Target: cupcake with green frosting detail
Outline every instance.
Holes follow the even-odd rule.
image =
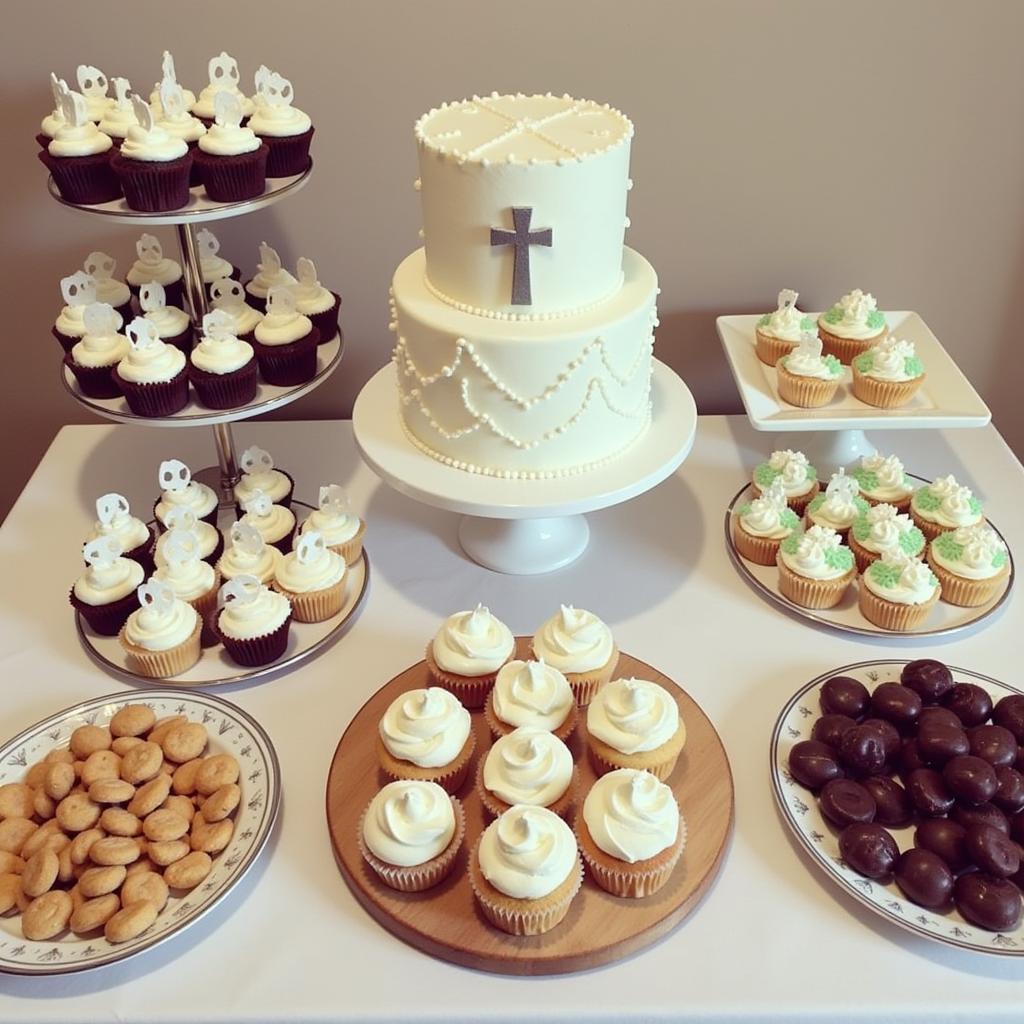
[[[755,329],[756,352],[759,359],[768,366],[775,366],[780,359],[796,349],[803,334],[815,329],[814,318],[799,311],[796,306],[799,293],[790,289],[783,289],[778,295],[776,311],[765,314],[758,319]]]
[[[781,477],[777,477],[760,496],[743,504],[736,510],[733,519],[733,538],[736,549],[742,557],[757,564],[769,566],[776,564],[778,550],[783,541],[800,528],[800,520],[794,511],[788,507],[783,482]]]
[[[887,551],[898,551],[912,557],[918,557],[923,554],[926,542],[923,534],[914,524],[909,515],[899,512],[895,506],[883,503],[871,506],[855,521],[848,535],[848,543],[856,558],[858,570],[862,573]]]
[[[788,506],[799,516],[803,514],[808,504],[817,494],[820,488],[816,469],[809,462],[804,453],[787,449],[772,452],[768,460],[756,466],[753,475],[753,486],[758,497],[779,477],[782,481]]]
[[[834,355],[822,355],[822,341],[813,331],[807,331],[802,336],[797,349],[780,359],[776,365],[777,376],[776,381],[779,396],[783,401],[800,408],[816,408],[828,404],[836,394],[843,376],[843,368]]]
[[[848,532],[858,517],[864,515],[870,507],[867,501],[859,496],[859,485],[853,477],[847,476],[844,469],[840,468],[831,478],[824,493],[819,493],[807,506],[807,522],[809,526],[816,525],[833,529],[845,539]]]
[[[861,580],[858,606],[865,618],[884,629],[899,632],[905,632],[920,629],[940,596],[940,582],[927,564],[899,550],[887,551],[868,567]]]
[[[925,381],[925,370],[912,342],[888,336],[878,344],[853,359],[852,366],[854,396],[867,404],[880,408],[895,408],[907,404]]]
[[[850,364],[854,358],[882,340],[887,333],[888,329],[884,314],[878,310],[876,300],[871,294],[857,289],[841,297],[833,306],[818,317],[817,326],[826,353],[833,355],[843,364]]]
[[[928,549],[928,563],[941,585],[942,599],[948,603],[964,607],[980,607],[995,599],[1003,591],[1010,572],[1010,557],[1006,546],[1001,537],[988,525],[981,523],[942,533],[931,542]]]
[[[851,550],[842,543],[842,539],[835,530],[816,525],[803,532],[793,533],[782,542],[777,558],[779,573],[779,589],[783,596],[801,607],[816,609],[830,608],[840,603],[856,575],[855,559]]]
[[[943,477],[939,477],[915,491],[911,497],[910,510],[912,518],[927,540],[932,540],[944,532],[962,527],[978,525],[984,521],[983,506],[968,487],[960,485],[952,474]]]
[[[886,504],[894,506],[901,512],[908,512],[914,488],[913,480],[906,472],[902,461],[895,455],[884,456],[879,452],[862,457],[859,467],[852,469],[851,474],[858,482],[861,496],[871,505]]]

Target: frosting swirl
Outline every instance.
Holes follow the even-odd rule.
[[[124,552],[130,552],[150,540],[150,531],[148,526],[140,519],[132,515],[127,511],[116,513],[108,524],[97,519],[87,539],[89,541],[108,536],[116,537]]]
[[[514,648],[514,639],[509,629],[483,606],[478,604],[475,610],[457,612],[446,620],[432,642],[433,658],[442,670],[464,676],[481,676],[498,670],[511,656]]]
[[[294,286],[297,282],[295,277],[283,267],[265,267],[260,263],[256,274],[245,286],[246,291],[257,298],[265,299],[270,288],[282,285]]]
[[[242,517],[241,522],[254,526],[268,544],[286,537],[295,527],[295,516],[290,510],[280,505],[272,504],[265,515],[261,515],[254,511],[247,511]]]
[[[900,551],[909,555],[917,555],[923,550],[925,542],[924,536],[914,524],[909,515],[899,513],[897,508],[888,504],[879,504],[870,508],[853,525],[852,532],[857,541],[868,551],[879,554],[889,550]]]
[[[447,765],[454,761],[468,740],[471,729],[470,714],[452,694],[438,687],[406,691],[391,703],[380,720],[378,728],[381,740],[388,752],[396,758],[424,768],[435,768]]]
[[[759,464],[755,469],[753,478],[756,485],[763,491],[777,478],[781,477],[787,499],[796,498],[806,494],[812,489],[817,481],[817,474],[804,453],[787,449],[772,452],[767,462]]]
[[[878,344],[854,359],[854,366],[862,375],[885,382],[904,382],[921,377],[924,373],[923,365],[916,355],[914,344],[907,340],[899,340],[890,335]]]
[[[589,672],[602,667],[610,661],[614,652],[614,644],[611,631],[605,623],[591,612],[562,604],[559,611],[542,625],[533,639],[533,653],[539,659],[562,672]]]
[[[451,798],[442,787],[432,782],[402,780],[389,783],[374,796],[363,819],[362,836],[367,849],[380,860],[396,866],[409,867],[421,865],[437,857],[449,846],[456,831],[456,821]]]
[[[311,281],[300,281],[290,287],[296,300],[296,309],[303,314],[315,314],[327,311],[333,307],[335,300],[335,295],[317,280]]]
[[[124,628],[126,641],[138,647],[153,651],[164,651],[184,643],[192,634],[198,622],[198,615],[193,607],[176,597],[169,610],[165,612],[152,605],[139,607],[129,615]]]
[[[52,156],[61,158],[86,156],[102,153],[111,149],[113,144],[110,137],[99,130],[96,124],[90,120],[81,125],[72,125],[66,121],[58,127],[47,148]]]
[[[291,614],[291,605],[286,596],[261,585],[254,600],[246,601],[236,600],[226,603],[218,613],[217,624],[220,631],[230,638],[241,640],[252,639],[271,634],[287,622]]]
[[[195,142],[203,137],[207,130],[204,124],[184,109],[169,116],[161,109],[160,111],[154,110],[154,117],[158,118],[157,122],[158,126],[172,136],[187,142]]]
[[[352,539],[360,528],[361,520],[345,508],[337,509],[318,509],[312,511],[303,524],[300,532],[304,533],[314,530],[323,534],[326,544],[334,546],[342,544]]]
[[[74,585],[73,591],[76,598],[86,604],[92,606],[106,605],[125,598],[137,589],[144,579],[144,571],[141,565],[133,560],[123,557],[118,557],[109,565],[90,565]]]
[[[841,297],[837,303],[818,318],[819,325],[830,334],[847,339],[864,340],[875,337],[886,330],[886,321],[883,313],[877,309],[877,302],[871,294],[857,289]]]
[[[226,259],[214,253],[201,256],[200,261],[201,274],[204,284],[210,284],[222,278],[230,277],[234,271],[233,265]]]
[[[73,347],[71,352],[73,361],[83,367],[103,367],[115,365],[128,355],[129,343],[126,336],[111,331],[97,334],[87,333]]]
[[[863,583],[871,592],[884,600],[899,604],[917,605],[924,604],[932,598],[939,586],[938,580],[926,564],[899,551],[885,551],[881,557],[870,565],[863,577]]]
[[[241,103],[243,117],[249,117],[254,113],[255,105],[252,99],[244,95],[238,87],[232,83],[228,85],[212,82],[203,88],[191,108],[191,112],[198,117],[213,121],[215,114],[215,99],[218,92],[227,91],[234,93]]]
[[[139,286],[151,282],[155,282],[166,286],[179,281],[182,277],[181,265],[169,257],[158,256],[147,250],[143,255],[136,259],[126,274],[126,280],[130,285]]]
[[[584,801],[583,816],[588,831],[599,849],[613,857],[631,864],[652,858],[675,843],[681,828],[685,829],[672,789],[649,772],[630,769],[618,769],[604,775],[595,782]]]
[[[231,156],[245,154],[259,149],[262,144],[250,127],[216,122],[198,139],[198,147],[205,153],[220,156]]]
[[[547,807],[559,800],[565,793],[572,780],[574,768],[572,755],[567,746],[551,733],[540,728],[522,727],[500,738],[493,744],[484,761],[482,779],[485,788],[503,802],[510,805],[524,804]]]
[[[782,539],[788,536],[799,527],[799,520],[795,513],[788,507],[782,478],[776,478],[760,496],[743,505],[736,511],[744,531],[751,535],[771,539]]]
[[[287,497],[292,491],[292,481],[285,473],[276,469],[244,472],[234,488],[234,496],[237,502],[243,506],[254,497],[257,491],[261,491],[269,497],[273,503],[279,502]]]
[[[311,120],[305,112],[291,106],[274,106],[264,103],[258,103],[248,124],[257,135],[275,137],[287,137],[300,135],[309,130],[311,126]]]
[[[120,149],[121,155],[128,159],[149,162],[169,162],[185,156],[188,152],[188,147],[184,139],[174,136],[158,123],[148,130],[137,124],[130,127]]]
[[[804,534],[794,533],[784,541],[780,549],[780,557],[787,567],[799,576],[816,580],[828,580],[837,579],[851,572],[854,566],[854,559],[851,550],[844,546],[838,533],[829,527],[813,525]]]
[[[807,513],[812,523],[838,530],[848,529],[858,517],[868,512],[869,506],[865,499],[858,496],[859,485],[853,477],[847,477],[841,468],[838,473],[833,475],[824,493],[816,496],[808,506]]]
[[[122,378],[133,383],[151,383],[168,381],[184,370],[186,363],[186,356],[177,348],[159,341],[157,344],[143,348],[130,348],[125,356],[118,364],[117,371]]]
[[[254,334],[256,340],[262,344],[270,346],[286,345],[306,337],[312,329],[312,321],[306,316],[296,310],[290,311],[269,311],[255,327]]]
[[[198,520],[187,529],[195,534],[198,542],[199,555],[201,559],[207,559],[212,555],[221,539],[219,530],[207,522]],[[154,551],[154,563],[158,569],[168,565],[165,549],[168,542],[170,531],[160,535],[157,539]]]
[[[527,726],[550,731],[560,728],[575,705],[575,699],[566,678],[559,670],[540,661],[527,661],[514,660],[507,663],[499,670],[492,692],[493,710],[499,721],[516,727]],[[506,800],[511,803],[532,801]]]
[[[199,481],[192,479],[182,490],[162,490],[160,499],[155,508],[155,516],[165,526],[168,513],[175,507],[184,507],[190,509],[198,521],[207,516],[218,506],[218,498],[213,489]]]
[[[81,338],[85,333],[84,315],[85,305],[75,306],[65,305],[62,309],[55,322],[56,329],[65,336]]]
[[[599,691],[587,710],[587,728],[589,733],[620,752],[630,754],[653,750],[671,739],[680,727],[679,711],[675,700],[664,688],[655,683],[639,679],[631,678],[612,681]]]
[[[941,534],[931,543],[930,552],[935,563],[955,575],[972,580],[984,580],[993,578],[1003,572],[1008,564],[1008,553],[1006,545],[995,531],[984,523],[971,526],[961,527]]]
[[[912,485],[901,460],[895,455],[884,456],[879,452],[862,457],[860,467],[851,473],[857,481],[863,494],[876,500],[886,502],[903,500],[913,491]]]
[[[198,557],[174,564],[165,564],[155,570],[154,577],[168,585],[181,600],[188,602],[194,601],[210,592],[216,584],[216,574],[212,566]]]
[[[122,104],[116,101],[104,109],[103,115],[98,125],[99,130],[114,139],[123,139],[127,136],[129,129],[139,123],[130,103]]]
[[[796,302],[799,294],[791,290],[783,290],[778,297],[778,304],[776,310],[761,317],[757,325],[758,330],[764,335],[786,341],[799,342],[804,332],[814,329],[813,319],[797,309]]]
[[[157,309],[149,311],[143,314],[143,318],[155,325],[158,335],[162,339],[178,336],[190,327],[191,321],[188,315],[184,310],[174,306],[164,306]]]
[[[251,575],[266,585],[274,579],[277,567],[282,556],[278,549],[264,542],[259,552],[249,552],[233,545],[227,548],[217,562],[217,569],[226,581],[244,575]]]
[[[130,301],[130,291],[125,283],[112,277],[95,277],[96,291],[96,300],[118,308]]]
[[[978,503],[968,487],[960,487],[944,496],[935,514],[935,522],[942,526],[949,528],[974,525],[980,523],[982,519],[982,514]]]
[[[254,350],[250,344],[232,335],[214,339],[204,336],[191,352],[190,357],[193,364],[199,369],[206,372],[221,375],[237,371],[249,364],[254,357]]]
[[[307,561],[302,561],[297,551],[292,551],[281,559],[276,572],[277,583],[283,588],[294,593],[305,593],[326,589],[339,583],[345,577],[346,567],[344,559],[326,546],[319,550],[315,557]]]

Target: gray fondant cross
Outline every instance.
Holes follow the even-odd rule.
[[[512,212],[514,230],[492,228],[490,235],[490,246],[512,245],[514,250],[513,275],[511,305],[528,305],[532,304],[530,269],[530,245],[552,246],[552,228],[530,231],[530,223],[532,216],[532,207],[513,207]]]

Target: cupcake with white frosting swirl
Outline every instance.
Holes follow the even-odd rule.
[[[215,121],[198,140],[194,156],[200,179],[209,198],[217,202],[235,202],[260,196],[265,189],[268,148],[254,133],[251,128],[241,124],[244,117],[242,104],[233,92],[223,91],[216,95],[214,102]]]
[[[426,660],[433,682],[452,692],[466,708],[483,708],[499,670],[512,658],[514,651],[514,639],[508,627],[493,615],[485,606],[478,604],[475,609],[458,612],[448,617],[427,647]]]
[[[861,457],[860,465],[851,471],[851,475],[857,480],[861,495],[872,505],[883,503],[894,506],[902,513],[908,512],[914,487],[912,479],[906,472],[902,461],[895,455],[885,456],[878,452]]]
[[[122,317],[111,305],[104,302],[96,302],[85,307],[84,320],[86,331],[83,336],[64,357],[64,363],[73,373],[80,389],[85,395],[96,398],[118,398],[121,392],[112,375],[112,370],[128,353],[129,345],[127,337],[119,332],[122,325]]]
[[[178,598],[166,584],[152,578],[137,588],[139,607],[129,615],[119,634],[119,641],[125,652],[129,669],[148,678],[164,678],[182,674],[198,662],[201,652],[200,641],[203,621],[192,606]]]
[[[802,516],[809,502],[818,494],[820,487],[816,468],[810,464],[806,455],[802,452],[787,449],[773,451],[765,462],[759,463],[755,468],[751,479],[755,491],[758,496],[777,478],[781,478],[788,505],[798,516]]]
[[[979,607],[992,601],[1003,589],[1010,572],[1010,555],[1002,538],[987,524],[980,523],[942,533],[929,543],[927,560],[941,587],[941,599],[945,602],[964,607]]]
[[[142,565],[122,555],[122,545],[115,535],[109,534],[86,542],[83,553],[88,567],[73,585],[70,595],[70,603],[94,631],[103,636],[116,636],[129,616],[138,606],[136,591],[145,578]]]
[[[322,533],[328,546],[342,556],[349,566],[360,560],[363,550],[363,538],[366,528],[365,522],[351,510],[348,497],[342,488],[335,483],[320,486],[318,501],[318,508],[313,510],[303,523],[301,531],[316,530]]]
[[[845,470],[841,466],[837,473],[833,474],[823,494],[819,493],[808,505],[806,516],[808,525],[817,525],[833,529],[845,540],[846,536],[856,519],[867,512],[869,507],[867,501],[859,496],[859,485],[855,478],[846,475]]]
[[[216,309],[203,316],[203,332],[199,342],[190,352],[188,374],[199,404],[212,409],[230,409],[245,405],[255,398],[258,386],[257,364],[252,346],[235,335],[232,319],[225,311]]]
[[[297,311],[295,295],[288,287],[275,286],[270,289],[266,302],[266,315],[256,326],[253,333],[253,343],[261,375],[267,383],[282,386],[292,386],[304,383],[315,376],[317,369],[317,349],[320,338],[319,332],[308,317]]]
[[[981,502],[968,487],[961,485],[953,475],[949,474],[921,487],[913,493],[910,504],[910,512],[915,524],[929,541],[933,540],[943,532],[969,526],[977,525],[984,522],[984,510]]]
[[[420,892],[433,887],[450,874],[465,836],[465,818],[462,803],[433,782],[401,780],[387,784],[373,798],[360,819],[357,836],[360,851],[368,864],[386,885],[401,892]]]
[[[907,404],[920,387],[926,378],[924,366],[918,357],[913,342],[890,335],[877,344],[855,358],[852,363],[853,382],[852,387],[854,396],[867,404],[881,408],[894,408]]]
[[[642,898],[651,895],[666,884],[681,856],[686,840],[686,826],[671,788],[648,772],[620,768],[601,777],[592,786],[576,819],[575,830],[583,858],[592,878],[605,890],[619,897]]]
[[[495,818],[516,804],[546,807],[566,819],[576,799],[578,775],[571,752],[562,740],[546,730],[529,727],[521,727],[498,738],[480,764],[477,776],[477,791],[486,812]]]
[[[858,288],[840,298],[833,306],[818,317],[818,331],[826,353],[835,356],[842,364],[850,364],[854,358],[884,338],[888,331],[884,313],[877,309],[876,298]]]
[[[469,713],[451,693],[439,687],[408,690],[391,702],[378,723],[377,753],[380,766],[390,778],[435,782],[451,794],[456,793],[465,782],[476,743]]]
[[[559,816],[544,808],[517,804],[497,818],[482,834],[470,858],[469,880],[478,904],[484,915],[495,927],[514,935],[537,935],[549,931],[564,919],[582,881],[582,866],[575,838],[570,828]]]
[[[290,553],[295,532],[296,520],[293,512],[284,506],[273,503],[263,492],[257,489],[243,505],[245,512],[239,521],[256,529],[267,543],[274,546],[284,555]]]
[[[282,555],[278,549],[266,543],[258,531],[247,524],[237,522],[232,525],[230,532],[231,543],[217,561],[216,567],[225,581],[244,575],[252,575],[264,584],[270,584],[273,580]]]
[[[834,529],[814,524],[804,532],[795,532],[782,543],[777,558],[779,573],[779,589],[783,596],[802,607],[814,609],[831,608],[841,602],[849,586],[856,577],[856,564],[852,551],[842,543],[842,538]]]
[[[600,776],[621,767],[649,771],[663,781],[670,776],[686,741],[686,729],[675,698],[667,689],[652,681],[631,678],[615,680],[602,689],[588,708],[586,721],[589,738],[588,747],[592,764]]]
[[[286,651],[292,618],[291,604],[285,596],[265,586],[254,576],[242,574],[225,583],[218,594],[218,611],[214,617],[214,631],[232,660],[243,666],[254,667],[272,663],[282,657]]]
[[[493,736],[498,738],[522,727],[538,728],[552,733],[565,742],[575,729],[578,716],[576,702],[567,679],[559,670],[543,661],[529,661],[513,660],[504,665],[499,671],[485,707],[485,718]]]
[[[872,563],[862,577],[859,589],[859,607],[865,618],[884,629],[899,632],[906,632],[920,628],[939,599],[940,587],[938,579],[927,564],[900,551],[886,551],[879,559]]]
[[[768,366],[776,366],[780,360],[794,350],[805,332],[814,330],[814,318],[803,313],[796,306],[799,293],[790,289],[784,289],[779,292],[777,300],[777,308],[772,312],[764,314],[757,322],[755,329],[756,351],[758,358]]]
[[[790,353],[782,357],[776,364],[778,394],[783,401],[801,408],[814,408],[824,406],[833,399],[838,390],[843,374],[842,366],[834,355],[822,355],[822,341],[811,329],[802,335],[798,346]]]
[[[162,341],[158,335],[154,325],[142,317],[136,317],[125,329],[130,343],[128,351],[112,371],[113,378],[123,393],[131,411],[138,416],[150,418],[171,416],[187,405],[189,392],[186,357],[181,350]]]
[[[735,510],[732,523],[733,540],[737,551],[742,557],[759,565],[773,566],[782,541],[800,527],[799,517],[788,505],[782,479],[776,478],[760,496],[742,504]]]
[[[255,74],[255,109],[248,124],[269,150],[266,173],[271,177],[284,177],[304,173],[310,164],[309,151],[311,140],[315,130],[307,113],[293,106],[294,93],[291,82],[262,64]]]
[[[578,706],[585,707],[611,678],[618,664],[619,654],[610,629],[600,618],[591,612],[568,605],[561,605],[559,611],[545,622],[533,637],[532,644],[533,656],[563,673],[569,683]]]
[[[858,571],[862,573],[886,551],[899,551],[912,557],[922,556],[925,546],[925,539],[908,514],[899,512],[896,506],[883,503],[870,506],[854,523],[847,536],[847,541],[855,557]]]
[[[339,613],[344,603],[346,578],[346,565],[344,559],[326,545],[323,536],[316,531],[308,531],[296,539],[295,549],[282,558],[277,568],[272,586],[291,600],[295,621],[306,622],[321,622]]]

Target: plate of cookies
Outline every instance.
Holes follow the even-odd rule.
[[[1024,852],[1024,693],[995,679],[929,658],[912,661],[866,661],[833,669],[803,685],[782,709],[771,736],[770,767],[773,791],[783,819],[810,858],[837,887],[886,920],[920,936],[971,952],[1024,957]]]
[[[1003,606],[1014,584],[1014,561],[1005,539],[972,491],[949,474],[930,481],[907,473],[896,455],[867,455],[850,472],[841,467],[828,481],[819,481],[817,471],[801,451],[777,451],[755,468],[752,481],[738,491],[725,512],[726,549],[743,578],[766,599],[807,620],[850,634],[878,637],[951,635],[970,628],[992,616]]]
[[[71,707],[36,724],[0,747],[0,972],[40,975],[80,972],[120,961],[168,940],[202,917],[232,889],[257,859],[273,829],[280,803],[280,772],[274,747],[263,728],[238,707],[214,696],[169,688],[105,695]]]

